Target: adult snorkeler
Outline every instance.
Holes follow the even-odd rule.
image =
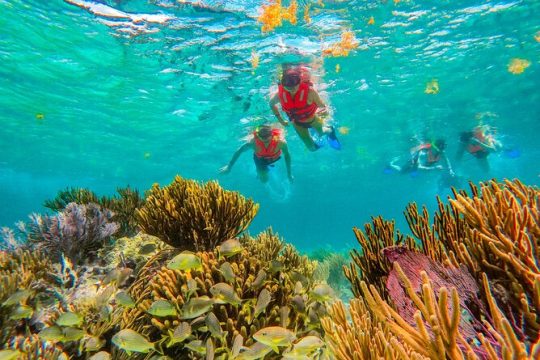
[[[254,153],[253,158],[256,166],[258,178],[265,184],[268,180],[269,167],[279,160],[283,154],[285,162],[289,181],[293,181],[291,169],[291,160],[287,144],[284,138],[283,131],[270,125],[266,124],[259,127],[252,133],[247,142],[242,145],[233,155],[229,163],[220,169],[220,173],[226,174],[229,173],[236,161],[242,153],[252,149]]]
[[[276,94],[274,94],[270,100],[270,107],[280,123],[284,126],[290,125],[283,118],[277,105],[280,104],[282,109],[287,115],[304,144],[311,151],[315,151],[321,147],[314,140],[310,134],[309,129],[312,128],[317,132],[319,136],[326,134],[330,146],[339,150],[341,146],[336,136],[334,127],[326,127],[321,116],[329,115],[326,106],[313,86],[309,78],[309,72],[305,66],[296,65],[285,68]]]
[[[404,165],[400,165],[396,164],[399,158],[394,159],[390,164],[390,167],[401,173],[409,173],[418,170],[441,170],[446,169],[450,176],[454,176],[451,164],[445,152],[446,147],[446,143],[444,139],[439,138],[433,142],[424,142],[410,149],[410,157]],[[444,165],[442,164],[444,160]]]
[[[502,146],[501,142],[495,138],[496,132],[493,127],[484,124],[475,127],[474,129],[460,133],[460,145],[457,152],[456,158],[460,160],[465,152],[468,152],[477,159],[479,164],[483,171],[488,172],[489,170],[489,165],[487,158],[490,153],[501,150]]]

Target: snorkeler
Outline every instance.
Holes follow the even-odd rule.
[[[322,146],[317,144],[310,134],[309,129],[312,128],[317,132],[319,136],[326,134],[330,146],[339,150],[341,146],[336,136],[334,126],[326,127],[321,116],[328,115],[326,106],[315,89],[309,78],[309,71],[303,66],[293,66],[284,69],[281,81],[278,87],[278,92],[270,99],[270,107],[280,123],[284,126],[288,126],[288,124],[283,118],[279,110],[277,105],[280,104],[282,109],[287,115],[304,144],[311,151],[315,151]]]
[[[240,154],[252,148],[254,152],[253,158],[256,166],[258,177],[264,184],[268,181],[268,177],[269,167],[281,158],[282,153],[285,160],[289,181],[293,182],[293,177],[291,171],[291,161],[287,143],[285,142],[282,130],[268,125],[262,125],[253,132],[248,141],[239,148],[233,155],[229,163],[220,169],[220,173],[224,174],[229,173]]]
[[[502,148],[502,143],[495,138],[495,129],[488,125],[479,125],[472,130],[460,133],[460,145],[457,152],[456,158],[460,161],[465,151],[469,152],[473,156],[477,159],[480,166],[485,172],[489,171],[489,165],[487,158],[490,153],[498,151]]]
[[[401,173],[410,173],[419,170],[442,170],[446,168],[450,176],[455,176],[449,160],[445,153],[446,143],[443,139],[438,139],[434,142],[423,143],[410,149],[410,155],[406,163],[402,165],[396,164],[399,159],[399,157],[392,160],[389,166]],[[445,165],[440,164],[444,160]]]

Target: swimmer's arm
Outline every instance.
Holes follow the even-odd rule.
[[[291,163],[291,159],[290,154],[288,148],[288,146],[286,142],[282,142],[281,147],[286,165],[286,166],[288,177],[291,181],[292,180]]]
[[[314,102],[316,103],[319,109],[319,114],[324,115],[328,114],[327,108],[325,103],[322,100],[316,90],[312,89],[310,89],[308,96],[308,103],[310,104]]]
[[[270,102],[270,106],[272,111],[277,118],[281,125],[286,126],[288,126],[288,124],[283,118],[278,108],[279,100],[279,96],[277,93],[271,98]]]
[[[452,176],[454,175],[454,171],[453,170],[449,159],[445,152],[443,152],[442,155],[446,163],[446,166],[448,170],[448,173]]]
[[[421,151],[418,155],[417,165],[418,169],[425,170],[436,170],[441,168],[441,165],[438,165],[434,164],[433,166],[429,166],[423,165],[427,163],[426,158],[427,158],[427,154],[423,151]]]
[[[220,171],[222,173],[228,173],[232,168],[239,157],[242,153],[248,151],[248,150],[253,148],[253,141],[249,141],[244,144],[239,148],[236,150],[228,164],[221,168]]]

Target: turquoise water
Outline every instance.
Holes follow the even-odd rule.
[[[454,166],[462,177],[476,181],[517,177],[529,185],[539,184],[540,45],[535,36],[540,30],[540,1],[361,1],[324,1],[324,8],[312,1],[310,24],[305,24],[299,11],[298,26],[288,24],[263,34],[257,18],[262,1],[106,1],[99,12],[119,10],[140,19],[134,22],[121,16],[107,17],[61,0],[39,1],[0,0],[0,226],[11,226],[31,212],[45,212],[41,204],[67,186],[87,187],[103,195],[127,185],[146,190],[153,183],[168,184],[176,174],[204,181],[216,179],[227,189],[237,190],[261,204],[259,213],[249,230],[254,234],[270,226],[302,250],[323,247],[338,249],[355,245],[352,226],[362,226],[374,214],[396,219],[401,229],[407,230],[401,211],[410,200],[434,208],[436,195],[447,196],[448,190],[438,190],[438,174],[426,173],[415,176],[383,173],[386,164],[395,156],[407,153],[415,136],[446,137],[451,161],[457,148],[459,132],[475,127],[478,114],[495,127],[505,146],[520,153],[518,158],[499,153],[490,156],[491,171],[484,174],[470,156]],[[255,125],[273,117],[267,105],[281,62],[309,61],[323,65],[314,70],[322,93],[332,109],[336,127],[350,132],[340,135],[343,149],[339,152],[326,147],[315,153],[308,152],[290,127],[287,134],[295,182],[288,185],[283,162],[273,168],[269,185],[259,183],[250,154],[244,154],[226,177],[217,173]],[[345,30],[353,30],[360,46],[346,57],[321,57],[322,49],[337,41]],[[518,75],[508,72],[508,65],[513,58],[527,59],[531,65]],[[436,78],[441,90],[435,95],[424,94],[426,83]],[[142,14],[163,15],[170,19],[163,23],[140,20]],[[253,70],[251,59],[252,50],[260,56],[259,66]],[[98,4],[76,0],[87,7]]]

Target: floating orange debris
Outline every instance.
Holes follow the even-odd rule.
[[[252,49],[251,55],[251,59],[250,59],[252,66],[253,69],[256,69],[258,67],[259,63],[259,56],[254,49],[253,51]]]
[[[540,31],[538,31],[535,35],[535,40],[538,42],[540,42]]]
[[[338,128],[338,132],[342,135],[348,135],[350,131],[350,128],[345,126],[342,126]]]
[[[271,31],[277,27],[282,25],[283,20],[288,20],[291,24],[295,25],[297,22],[296,11],[297,13],[297,4],[296,0],[292,0],[287,8],[283,7],[280,0],[273,0],[267,5],[262,5],[262,12],[257,21],[263,24],[262,29],[263,32]]]
[[[311,19],[309,15],[310,7],[310,5],[309,4],[304,7],[304,16],[303,16],[305,23],[310,23],[311,21]]]
[[[348,56],[350,50],[354,49],[358,47],[358,42],[355,37],[354,33],[351,31],[347,31],[342,33],[341,37],[341,41],[338,42],[331,45],[329,48],[323,49],[323,55],[336,57],[339,56]]]
[[[369,25],[374,25],[375,23],[374,17],[372,16],[371,16],[367,23]]]
[[[425,93],[428,94],[438,94],[439,92],[439,84],[437,79],[434,79],[432,80],[426,84]]]
[[[340,65],[338,64],[336,64],[335,69],[336,73],[339,73],[341,68],[340,69]]]
[[[525,59],[513,58],[510,62],[508,66],[508,71],[511,73],[516,75],[524,72],[526,68],[530,66],[531,62]]]

